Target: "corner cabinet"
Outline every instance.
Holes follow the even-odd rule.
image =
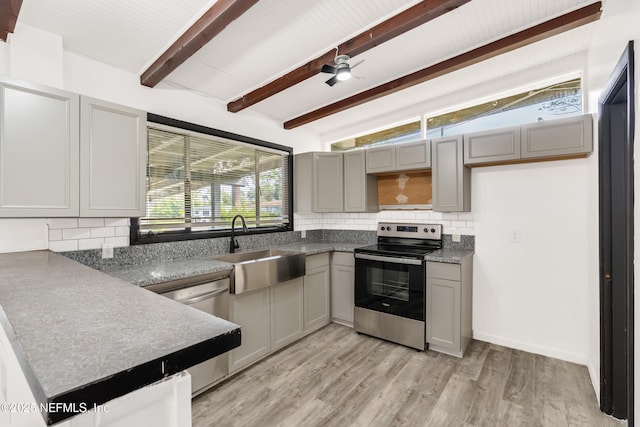
[[[353,253],[345,252],[333,252],[331,266],[331,319],[333,322],[348,326],[353,328],[354,316],[354,296],[355,292],[354,288],[355,280],[355,259]]]
[[[434,211],[451,212],[470,211],[471,205],[471,174],[470,169],[464,166],[463,157],[463,139],[461,135],[431,140],[432,158],[432,205]]]
[[[462,357],[472,337],[472,254],[462,259],[461,264],[451,264],[435,262],[427,262],[426,329],[426,340],[431,350],[441,352],[455,356]]]
[[[294,192],[294,208],[296,212],[343,212],[343,160],[342,153],[320,152],[311,152],[294,155]]]
[[[147,140],[146,133],[146,112],[83,96],[81,100],[80,171],[80,217],[139,217],[145,215],[145,173]]]
[[[306,274],[304,277],[304,331],[306,333],[316,330],[330,322],[330,265],[329,260],[330,254],[327,252],[306,257]]]
[[[366,173],[370,174],[431,168],[431,154],[430,145],[428,140],[424,140],[410,143],[392,144],[380,147],[371,148],[366,150]]]
[[[9,80],[1,79],[0,87],[0,217],[77,217],[79,213],[79,95],[67,92],[24,83],[17,84]]]
[[[344,212],[378,212],[378,199],[377,176],[366,174],[366,154],[364,150],[356,150],[343,153],[344,171]]]

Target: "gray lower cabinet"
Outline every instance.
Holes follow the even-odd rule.
[[[343,195],[343,160],[342,153],[320,152],[310,152],[295,155],[294,160],[294,208],[296,212],[342,212],[344,204]]]
[[[377,212],[378,208],[378,198],[377,177],[366,173],[365,150],[356,150],[343,153],[344,179],[344,212]]]
[[[431,157],[430,142],[427,140],[423,140],[409,143],[393,144],[380,147],[371,148],[366,150],[366,172],[370,174],[375,173],[394,172],[398,171],[424,169],[431,167]]]
[[[464,134],[464,165],[474,165],[489,164],[512,161],[520,159],[521,146],[520,137],[520,126],[511,127],[486,131]]]
[[[304,333],[310,332],[328,324],[330,321],[330,258],[330,253],[326,252],[321,254],[311,255],[306,257],[306,274],[304,278]]]
[[[461,264],[450,264],[434,262],[427,262],[426,327],[426,339],[430,349],[455,356],[462,357],[472,337],[472,256],[464,257]]]
[[[270,288],[271,298],[271,351],[277,350],[288,344],[293,342],[302,337],[303,333],[303,278],[301,277],[286,282],[275,285]]]
[[[434,211],[450,212],[471,211],[471,170],[463,165],[463,139],[461,135],[436,139],[431,141],[432,157],[432,207]]]
[[[593,151],[593,126],[591,114],[576,117],[532,123],[521,127],[522,137],[522,151],[521,155],[523,159],[581,157],[585,157]]]
[[[0,82],[0,217],[77,217],[79,213],[79,96],[72,93],[22,82],[18,83],[4,77]]]
[[[271,331],[270,288],[264,288],[256,291],[230,296],[230,321],[241,326],[242,341],[240,346],[229,352],[229,373],[235,372],[258,360],[269,353],[271,348]]]
[[[80,109],[81,124],[80,147],[80,217],[136,217],[145,216],[145,192],[147,131],[146,126],[146,112],[87,97],[82,96]]]
[[[348,326],[353,327],[354,315],[354,301],[355,261],[353,253],[345,252],[334,252],[332,256],[331,267],[331,321]]]

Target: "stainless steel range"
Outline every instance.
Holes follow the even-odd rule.
[[[420,224],[378,223],[377,244],[355,249],[355,295],[354,328],[358,332],[387,340],[420,350],[427,348],[425,333],[426,306],[425,302],[426,290],[426,255],[442,247],[442,224]]]

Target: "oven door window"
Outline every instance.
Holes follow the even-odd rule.
[[[356,297],[355,306],[388,313],[417,320],[425,320],[424,296],[425,290],[425,274],[423,265],[413,265],[379,261],[356,259]]]

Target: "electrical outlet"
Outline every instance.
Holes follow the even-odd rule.
[[[461,234],[458,232],[454,232],[452,235],[452,242],[456,242],[457,243],[461,242]]]
[[[113,258],[114,254],[114,248],[113,244],[103,243],[102,246],[102,258],[105,259],[109,259]]]
[[[512,243],[520,243],[521,241],[521,234],[520,230],[513,230],[511,233],[510,239]]]
[[[301,230],[301,238],[304,238],[302,239],[306,238],[306,230]]]

